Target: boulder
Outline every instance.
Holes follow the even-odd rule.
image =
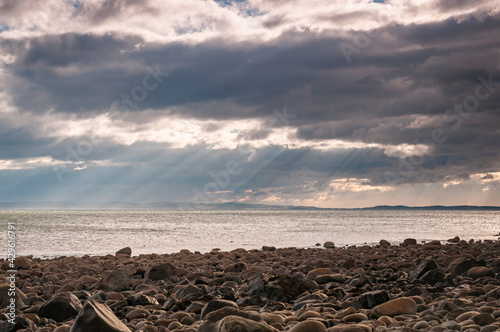
[[[234,331],[243,332],[277,332],[278,330],[264,323],[261,323],[241,317],[237,316],[227,316],[221,320],[217,323],[215,331],[220,332],[236,332]]]
[[[130,289],[129,284],[128,285],[129,280],[128,276],[123,272],[119,270],[115,270],[108,274],[94,285],[94,289],[102,290],[107,291],[116,291],[116,292],[128,290]]]
[[[367,309],[371,309],[376,306],[380,304],[384,303],[390,300],[390,297],[388,292],[384,290],[377,290],[375,291],[367,292],[362,294],[359,296],[359,300],[362,306]]]
[[[471,278],[476,279],[483,277],[490,277],[494,278],[495,276],[495,271],[492,269],[487,267],[481,266],[476,266],[478,267],[473,267],[468,270],[467,275],[467,276]]]
[[[19,269],[28,270],[32,267],[32,263],[31,262],[27,257],[23,256],[18,256],[14,261],[15,269]]]
[[[19,316],[15,318],[14,323],[7,321],[0,323],[0,331],[3,332],[11,332],[20,330],[27,331],[37,331],[35,323],[25,317]]]
[[[378,305],[372,309],[372,314],[377,317],[385,315],[388,316],[392,316],[408,314],[415,314],[417,311],[417,303],[411,298],[407,297],[404,297],[391,300],[382,304]]]
[[[201,313],[201,319],[204,319],[207,314],[216,310],[226,307],[231,307],[237,309],[238,309],[238,306],[234,301],[215,299],[210,301],[202,308]]]
[[[132,251],[130,247],[126,247],[124,248],[123,248],[119,250],[114,254],[116,255],[126,255],[131,256]]]
[[[0,308],[6,308],[11,302],[11,298],[15,299],[15,302],[16,308],[20,308],[25,306],[24,302],[23,302],[26,298],[25,294],[20,290],[16,287],[13,288],[15,293],[14,297],[12,297],[9,295],[11,287],[8,283],[4,283],[0,284]]]
[[[255,312],[251,311],[243,311],[236,308],[229,306],[224,307],[214,311],[210,312],[204,316],[204,319],[208,321],[217,322],[227,316],[238,316],[255,321],[260,322],[262,321],[264,316],[262,316]]]
[[[70,292],[62,292],[55,295],[47,301],[40,306],[37,311],[38,316],[52,319],[58,322],[62,322],[63,321],[71,318],[77,316],[82,307],[82,306],[79,300],[75,295]]]
[[[325,242],[323,246],[325,247],[323,248],[335,248],[335,246],[334,242],[328,241],[326,242]]]
[[[239,262],[230,265],[224,268],[224,272],[227,273],[235,272],[238,273],[248,269],[247,264],[243,262]]]
[[[328,329],[328,332],[370,332],[372,331],[372,327],[367,325],[361,324],[339,324]]]
[[[90,331],[109,332],[131,332],[115,315],[107,305],[90,300],[91,301],[86,302],[80,311],[76,320],[71,328],[70,332],[86,332]]]
[[[415,281],[425,275],[428,271],[439,270],[441,269],[437,263],[433,260],[426,260],[421,263],[409,274],[409,278],[412,282]]]
[[[288,331],[292,332],[326,332],[327,330],[324,324],[318,321],[312,320],[307,320],[309,321],[304,321],[300,322],[294,326]]]
[[[153,266],[148,269],[145,273],[144,277],[145,279],[156,280],[161,280],[168,279],[173,276],[177,276],[177,269],[172,264],[168,263],[164,263],[164,264]]]
[[[403,241],[402,245],[407,246],[411,245],[415,245],[417,244],[417,240],[412,238],[408,238]]]

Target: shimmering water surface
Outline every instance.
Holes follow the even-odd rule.
[[[388,211],[348,210],[343,211],[228,211],[206,212],[133,211],[0,211],[0,235],[0,257],[5,257],[7,250],[7,221],[15,221],[17,253],[21,255],[32,255],[46,257],[66,255],[101,255],[113,253],[122,247],[131,246],[134,255],[145,253],[170,253],[185,249],[204,252],[217,248],[228,250],[239,248],[253,249],[268,245],[279,247],[309,247],[332,240],[337,246],[379,243],[380,238],[398,244],[410,236],[420,241],[434,239],[445,240],[458,235],[463,239],[497,239],[500,228],[500,211]]]

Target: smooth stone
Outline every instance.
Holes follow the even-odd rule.
[[[207,314],[216,310],[226,307],[231,307],[237,309],[239,309],[238,305],[234,302],[233,301],[216,299],[210,301],[202,308],[201,313],[201,319],[204,319]]]
[[[261,313],[260,315],[265,322],[270,325],[277,323],[283,325],[285,324],[285,319],[281,315],[270,313]]]
[[[14,289],[15,294],[14,297],[9,296],[10,290],[10,285],[7,283],[4,283],[0,284],[0,308],[6,308],[11,302],[11,298],[15,298],[15,302],[16,308],[20,308],[25,306],[24,302],[23,302],[26,298],[25,294],[20,290],[16,287]]]
[[[298,321],[304,321],[309,318],[314,317],[318,318],[321,317],[321,314],[315,311],[307,311],[298,316]]]
[[[384,290],[377,290],[375,291],[367,292],[362,294],[359,296],[359,300],[362,306],[367,309],[371,309],[376,306],[380,304],[382,304],[390,300],[390,296],[388,292]]]
[[[481,326],[480,332],[492,332],[500,330],[500,326],[496,325],[487,325],[482,327]]]
[[[478,267],[473,267],[467,271],[467,276],[471,278],[476,279],[483,277],[490,277],[494,278],[495,277],[495,273],[493,269],[486,267],[480,266],[476,266]]]
[[[116,255],[126,255],[131,256],[132,252],[132,251],[130,247],[127,247],[123,248],[119,250],[114,254]]]
[[[224,272],[227,273],[233,273],[231,272],[238,273],[247,270],[248,268],[247,264],[243,262],[239,262],[230,265],[224,268]]]
[[[480,313],[476,311],[469,311],[464,313],[463,313],[458,316],[455,320],[460,323],[462,322],[470,319],[474,316]]]
[[[331,274],[331,270],[328,268],[319,268],[312,270],[307,273],[306,277],[311,280],[315,280],[318,276],[322,275],[326,275]]]
[[[266,324],[247,319],[242,317],[236,316],[226,316],[216,324],[216,332],[234,332],[238,331],[267,332],[277,332],[278,330]]]
[[[492,324],[496,322],[496,320],[492,315],[485,313],[481,313],[476,315],[471,318],[474,322],[475,323],[480,326],[484,326]]]
[[[324,324],[318,321],[310,320],[306,321],[300,322],[292,327],[289,331],[292,332],[326,332],[327,330]]]
[[[325,284],[331,282],[344,283],[346,279],[346,278],[344,275],[340,274],[328,274],[324,275],[320,275],[318,276],[314,279],[317,284]]]
[[[368,318],[365,314],[361,313],[354,313],[356,314],[352,314],[345,316],[342,320],[345,322],[350,323],[355,322],[353,323],[358,323],[368,319]]]
[[[429,327],[429,323],[428,323],[425,321],[421,321],[419,322],[412,327],[415,329],[425,329]]]
[[[54,332],[70,332],[72,327],[68,325],[61,325],[59,326],[52,331]]]
[[[120,321],[107,305],[93,301],[95,300],[90,300],[85,303],[71,329],[70,332],[85,332],[89,331],[112,332],[130,332],[127,326]]]
[[[165,264],[156,265],[149,268],[148,269],[145,273],[144,278],[155,281],[153,280],[161,280],[168,279],[173,276],[177,276],[177,269],[172,264],[168,263],[163,263]]]
[[[128,282],[128,276],[123,272],[119,270],[116,270],[109,273],[103,278],[95,284],[94,289],[109,291],[114,291],[118,292],[128,290],[130,289]]]
[[[38,317],[44,317],[52,319],[57,322],[61,322],[67,319],[77,316],[79,312],[82,308],[82,306],[78,298],[73,294],[69,292],[63,292],[55,295],[50,299],[44,303],[38,308],[37,313]]]
[[[416,302],[412,299],[408,297],[403,297],[401,298],[397,298],[384,303],[377,306],[372,309],[372,314],[377,317],[385,315],[388,316],[392,316],[408,314],[415,314],[417,311],[417,306]]]
[[[385,326],[390,326],[398,324],[398,321],[391,317],[387,316],[384,315],[384,316],[379,317],[377,320],[385,323],[387,325]]]
[[[335,246],[334,242],[328,241],[326,242],[325,242],[323,246],[325,247],[323,248],[335,248]]]
[[[341,324],[334,326],[327,329],[328,332],[370,332],[373,330],[370,326],[362,324]]]
[[[216,322],[222,319],[227,316],[238,316],[259,322],[263,321],[263,314],[259,314],[253,311],[243,311],[236,308],[229,306],[224,307],[208,313],[204,317],[205,320]],[[273,314],[268,314],[271,315]]]

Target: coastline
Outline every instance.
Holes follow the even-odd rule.
[[[382,239],[378,245],[341,248],[325,242],[325,248],[281,248],[266,246],[259,250],[238,249],[227,252],[216,250],[203,254],[185,250],[172,254],[151,254],[135,256],[128,247],[113,255],[73,257],[62,256],[51,259],[18,257],[15,262],[16,277],[15,316],[17,328],[53,331],[90,331],[89,326],[101,326],[93,330],[142,331],[228,331],[233,327],[238,331],[250,330],[259,331],[376,331],[421,329],[433,331],[461,330],[494,331],[500,327],[500,240],[466,242],[456,238],[451,242],[430,241],[422,245],[409,238],[399,245],[392,245]],[[0,294],[2,304],[0,329],[8,328],[9,281],[7,277],[8,261],[3,261]]]

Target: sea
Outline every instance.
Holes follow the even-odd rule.
[[[130,247],[133,255],[156,253],[161,254],[178,252],[183,249],[202,252],[208,252],[216,248],[226,251],[238,248],[257,249],[264,246],[308,248],[320,245],[327,241],[332,241],[339,247],[357,245],[376,245],[382,238],[397,245],[407,238],[414,238],[420,241],[438,240],[445,241],[456,236],[466,240],[495,240],[499,238],[500,226],[500,211],[475,210],[471,211],[400,210],[344,210],[252,211],[30,211],[0,211],[0,257],[7,258],[8,246],[14,247],[16,255],[31,255],[35,257],[50,258],[61,256],[103,255],[112,254],[124,247]],[[11,224],[11,234],[7,232]]]

